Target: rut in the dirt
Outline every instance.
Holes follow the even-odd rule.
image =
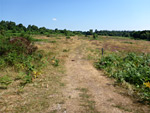
[[[63,94],[65,98],[65,103],[61,106],[66,109],[64,110],[68,113],[79,113],[83,112],[88,113],[95,113],[99,112],[106,113],[122,113],[127,112],[125,113],[132,112],[149,112],[147,107],[143,105],[136,103],[133,102],[129,97],[119,94],[118,90],[120,90],[120,88],[115,88],[113,84],[113,81],[105,76],[102,75],[104,74],[100,72],[95,69],[92,64],[89,63],[88,60],[84,59],[83,58],[85,50],[86,44],[85,42],[81,42],[80,46],[77,47],[70,55],[66,63],[67,75],[64,79],[64,82],[66,82],[66,87],[63,91]]]

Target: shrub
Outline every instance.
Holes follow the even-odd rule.
[[[50,34],[45,35],[48,37],[50,37]]]
[[[70,39],[70,36],[66,36],[66,39]]]
[[[150,82],[150,55],[146,55],[142,54],[141,55],[137,55],[134,53],[130,53],[125,56],[124,57],[119,55],[113,54],[106,56],[102,57],[99,61],[95,63],[96,68],[100,69],[104,69],[110,76],[115,78],[119,81],[121,82],[125,81],[136,86],[138,88],[139,88],[141,93],[140,93],[142,98],[150,101],[150,85],[149,88],[147,84],[147,87],[145,84]],[[144,90],[144,94],[143,92]]]
[[[2,37],[0,41],[0,69],[2,69],[9,66],[14,67],[15,71],[22,71],[26,73],[26,77],[24,77],[22,78],[24,86],[27,83],[29,83],[33,80],[30,78],[36,78],[35,75],[31,74],[33,73],[33,71],[37,70],[37,71],[41,69],[45,63],[45,61],[43,61],[43,52],[41,51],[35,51],[38,49],[31,43],[33,42],[26,39],[27,38],[19,37],[13,38],[9,39],[9,38]]]
[[[10,40],[10,44],[12,44],[15,48],[19,48],[22,52],[29,54],[31,54],[36,51],[37,47],[35,47],[32,43],[31,45],[31,41],[25,38],[19,37],[15,37],[17,38],[11,38]]]
[[[93,39],[99,38],[98,37],[98,36],[95,32],[93,35]]]

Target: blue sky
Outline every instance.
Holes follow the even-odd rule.
[[[83,30],[83,31],[91,29],[106,30],[150,30],[150,0],[0,0],[0,20],[13,21],[17,23],[17,24],[21,23],[26,26],[30,24],[33,25],[33,24],[38,26],[39,27],[45,26],[46,28],[53,29],[57,28],[60,29],[79,30]]]

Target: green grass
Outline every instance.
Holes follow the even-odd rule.
[[[132,112],[132,110],[125,107],[126,106],[118,105],[114,105],[112,106],[120,109],[124,111],[131,112]]]
[[[7,89],[7,87],[12,81],[12,79],[7,75],[0,77],[0,89]]]
[[[55,39],[54,41],[50,41],[49,39],[34,39],[33,37],[32,41],[35,42],[43,42],[52,43],[56,43]]]

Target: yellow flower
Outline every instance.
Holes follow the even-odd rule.
[[[24,69],[24,66],[22,65],[21,64],[21,68]]]
[[[35,71],[33,71],[33,74],[37,74],[37,72]]]
[[[149,88],[150,88],[150,82],[149,81],[143,84],[145,85],[145,86]]]
[[[55,60],[52,60],[52,63],[55,63]]]
[[[34,75],[35,78],[37,78],[37,75]]]
[[[33,71],[33,73],[32,73],[34,77],[35,78],[37,78],[40,74],[41,76],[41,71],[37,72],[39,71]]]

